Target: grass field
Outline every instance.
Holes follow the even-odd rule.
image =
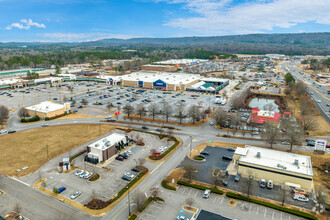
[[[48,151],[49,159],[54,158],[64,153],[98,137],[101,135],[105,134],[116,128],[116,126],[109,125],[85,124],[81,124],[77,125],[69,125],[53,126],[29,130],[1,136],[0,139],[0,150],[1,154],[0,167],[0,173],[11,176],[23,176],[33,172],[47,162],[47,156],[46,145],[48,145]],[[15,171],[24,167],[28,165],[28,169],[18,172]]]

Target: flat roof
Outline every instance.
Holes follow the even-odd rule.
[[[46,113],[47,113],[62,109],[64,108],[66,104],[62,104],[54,103],[49,101],[45,101],[38,104],[32,106],[26,107],[26,109],[39,112]]]
[[[97,141],[89,145],[89,147],[95,148],[101,150],[105,150],[113,146],[119,142],[124,140],[125,139],[126,139],[125,135],[116,133],[113,133],[108,136]]]
[[[223,216],[219,214],[211,212],[201,209],[199,212],[197,217],[196,220],[230,220],[232,219]]]
[[[311,159],[309,156],[302,155],[275,150],[262,148],[246,145],[245,148],[247,151],[246,155],[241,155],[239,161],[240,162],[248,163],[280,170],[312,176],[313,176],[313,172],[312,168]],[[260,153],[260,157],[257,156],[258,151]],[[297,164],[294,163],[297,162]]]
[[[227,82],[230,80],[228,79],[218,78],[212,77],[209,77],[201,79],[202,81],[209,82]]]
[[[209,60],[207,59],[172,59],[170,60],[154,62],[157,64],[169,64],[173,65],[178,64],[185,64],[187,65],[193,63],[199,63],[206,62]]]

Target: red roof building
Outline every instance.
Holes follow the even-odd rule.
[[[271,111],[260,110],[256,108],[252,109],[251,117],[250,121],[253,123],[262,124],[264,124],[264,122],[278,123],[280,122],[281,115],[282,114]]]

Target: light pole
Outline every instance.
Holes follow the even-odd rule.
[[[190,141],[191,139],[190,144],[190,155],[189,155],[191,158],[192,145],[192,136],[190,136]]]
[[[130,196],[129,187],[126,186],[126,188],[128,191],[128,203],[129,213],[129,217],[131,215],[130,204]]]
[[[135,158],[134,160],[136,164],[136,168],[138,163],[138,162]]]

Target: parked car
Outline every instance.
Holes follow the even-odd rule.
[[[285,145],[289,145],[291,144],[287,141],[281,141],[281,144]]]
[[[80,105],[81,106],[76,107],[79,109],[84,107]]]
[[[80,178],[84,178],[84,176],[85,176],[87,172],[83,171],[79,176]]]
[[[75,172],[75,175],[78,176],[84,172],[83,170],[79,170]]]
[[[259,132],[255,131],[251,133],[254,135],[259,135]]]
[[[77,197],[81,195],[81,192],[79,191],[77,191],[71,195],[71,198],[72,200],[77,198]]]
[[[315,141],[308,141],[307,144],[307,146],[313,146],[314,148],[315,144]],[[9,132],[8,131],[8,133],[9,133]]]
[[[135,167],[131,169],[131,171],[135,172],[139,172],[141,171],[137,168]]]
[[[234,152],[236,149],[232,147],[227,148],[228,151]]]
[[[209,198],[209,197],[211,193],[212,192],[208,189],[206,190],[205,190],[203,194],[203,198]]]
[[[205,159],[205,156],[201,154],[197,155],[198,158],[199,156],[200,158]]]
[[[270,189],[274,188],[273,187],[273,181],[272,180],[268,180],[267,184],[267,188]]]
[[[118,156],[114,159],[121,161],[125,160],[124,159],[122,156]]]
[[[66,190],[66,187],[62,187],[58,188],[58,193],[60,193]]]
[[[225,186],[228,186],[228,181],[226,180],[222,180],[222,184]]]
[[[129,177],[125,175],[121,177],[123,178],[122,179],[127,181],[131,181],[132,178]]]
[[[266,180],[265,179],[261,179],[259,183],[259,185],[261,188],[265,188],[266,186]]]
[[[236,177],[235,175],[235,182],[239,182],[241,176],[240,173],[237,173]]]
[[[134,178],[134,174],[133,174],[129,172],[125,172],[125,175],[131,178]]]
[[[93,174],[94,173],[89,173],[84,176],[85,179],[89,179]]]
[[[213,126],[214,124],[213,120],[212,122],[211,120],[210,125]]]
[[[208,156],[210,154],[208,152],[204,151],[200,153],[201,155]]]
[[[221,157],[223,158],[221,159],[226,160],[230,160],[231,162],[232,158],[233,157],[225,155]]]
[[[309,200],[307,197],[301,194],[294,194],[293,199],[296,200],[306,202],[310,201]]]

